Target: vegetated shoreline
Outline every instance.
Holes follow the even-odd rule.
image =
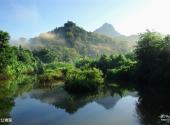
[[[133,53],[126,54],[112,55],[102,55],[95,58],[86,56],[83,56],[78,59],[71,62],[63,62],[55,60],[53,56],[51,51],[46,49],[39,49],[41,50],[31,52],[30,50],[23,49],[21,46],[15,47],[9,45],[9,40],[10,38],[7,32],[0,31],[0,60],[2,60],[0,63],[0,80],[8,80],[6,79],[17,77],[17,75],[27,74],[28,75],[33,74],[38,76],[38,81],[41,83],[53,82],[61,79],[65,81],[65,88],[69,91],[81,93],[95,91],[102,85],[104,85],[105,81],[109,82],[118,81],[123,81],[127,82],[132,81],[139,81],[146,84],[143,86],[151,86],[153,85],[158,86],[169,87],[168,81],[170,80],[170,69],[167,67],[170,67],[170,36],[168,35],[164,37],[157,33],[148,31],[145,33],[140,35],[140,38],[137,46]],[[46,62],[47,59],[50,62]]]

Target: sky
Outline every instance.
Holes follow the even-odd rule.
[[[0,30],[9,32],[12,38],[15,39],[22,37],[28,38],[36,36],[43,32],[52,31],[55,27],[59,27],[68,21],[73,21],[79,26],[83,28],[88,31],[93,31],[98,28],[103,24],[107,22],[113,25],[118,32],[125,35],[130,35],[139,33],[143,32],[147,29],[154,30],[152,31],[157,31],[164,34],[170,34],[170,0],[0,0]]]

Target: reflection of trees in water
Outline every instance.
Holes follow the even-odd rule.
[[[10,114],[11,111],[13,106],[14,106],[14,100],[11,98],[3,98],[5,99],[0,99],[0,118],[10,118],[11,117]],[[3,125],[7,125],[11,123],[9,123],[0,123]]]
[[[21,93],[30,91],[33,87],[34,81],[35,83],[35,78],[33,77],[23,76],[21,76],[19,77],[14,80],[10,80],[1,82],[0,85],[0,99],[10,97],[18,97],[16,96],[23,94]]]
[[[33,81],[35,80],[29,77],[23,76],[21,77],[19,77],[14,80],[10,80],[1,82],[0,85],[0,118],[11,118],[10,113],[12,109],[15,104],[14,100],[17,96],[22,94],[24,92],[30,91],[33,87]],[[11,123],[2,123],[4,125],[9,124]]]
[[[136,108],[139,118],[140,121],[142,125],[165,125],[165,122],[162,122],[160,118],[160,115],[163,114],[170,115],[170,104],[169,100],[170,96],[170,92],[165,87],[164,89],[151,87],[151,88],[144,89],[140,89],[139,91],[139,95],[140,97],[138,102]]]
[[[55,106],[58,108],[65,109],[65,111],[69,113],[73,113],[77,111],[80,108],[86,105],[86,104],[99,99],[100,98],[104,97],[109,95],[109,93],[99,92],[101,93],[91,93],[83,95],[75,95],[67,93],[62,87],[61,88],[47,89],[41,90],[43,89],[33,91],[31,94],[31,97],[38,99],[43,102],[54,105]]]
[[[109,89],[107,88],[101,88],[98,92],[94,93],[90,93],[82,95],[77,95],[71,94],[65,91],[63,87],[58,87],[60,88],[44,89],[37,89],[33,91],[32,92],[30,95],[32,98],[35,98],[41,101],[42,102],[50,104],[56,106],[56,108],[60,108],[65,110],[65,111],[69,113],[73,113],[75,112],[89,103],[94,101],[101,105],[105,108],[107,109],[112,108],[121,97],[123,95],[127,93],[126,89],[118,88],[113,88],[113,87]]]

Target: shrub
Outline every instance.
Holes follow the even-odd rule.
[[[84,70],[76,69],[68,71],[67,70],[66,76],[66,80],[65,87],[68,91],[75,92],[86,92],[93,91],[97,90],[97,89],[104,81],[102,77],[103,74],[102,73],[99,69],[94,68],[92,69],[82,69]]]
[[[44,67],[47,69],[52,69],[50,70],[58,69],[62,70],[63,69],[72,69],[73,68],[73,64],[69,63],[61,62],[56,62],[55,60],[55,62],[48,64]]]
[[[113,80],[118,81],[129,81],[133,79],[132,77],[134,76],[134,71],[135,67],[134,69],[135,65],[133,64],[132,64],[128,66],[124,66],[124,65],[118,68],[108,70],[107,75],[107,80],[110,81],[115,81]]]
[[[53,82],[55,81],[63,78],[63,75],[61,71],[59,70],[48,70],[43,73],[45,74],[40,75],[38,79],[39,79],[39,81],[44,83]]]

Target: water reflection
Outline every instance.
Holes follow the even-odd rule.
[[[110,109],[113,108],[113,107],[116,103],[121,97],[118,95],[117,95],[113,97],[111,96],[110,96],[97,100],[96,102],[102,106],[106,109]]]
[[[115,93],[114,96],[111,95],[112,91],[100,91],[99,93],[95,93],[87,95],[76,96],[68,93],[61,87],[58,87],[53,89],[39,89],[33,90],[29,93],[25,94],[22,96],[17,98],[15,101],[16,106],[13,109],[11,113],[14,119],[14,123],[11,125],[31,125],[47,125],[45,124],[54,125],[81,125],[79,124],[85,125],[89,124],[100,125],[106,124],[107,125],[121,125],[125,124],[127,125],[138,124],[137,119],[135,115],[135,105],[137,101],[137,97],[134,97],[126,93],[126,95],[122,97]]]
[[[10,113],[12,109],[15,105],[15,104],[14,100],[16,96],[22,95],[23,91],[24,92],[30,91],[33,87],[34,79],[35,81],[34,77],[22,76],[21,77],[14,79],[16,80],[6,81],[0,82],[0,118],[11,118],[11,114]],[[10,124],[8,123],[0,123],[4,125]]]
[[[71,114],[76,112],[77,110],[81,108],[87,104],[95,101],[96,102],[99,104],[100,104],[107,109],[108,106],[108,104],[111,109],[121,97],[119,95],[112,97],[110,92],[108,91],[100,91],[100,93],[92,93],[84,95],[77,96],[77,95],[70,94],[68,93],[61,87],[62,88],[56,88],[52,89],[42,90],[43,89],[33,91],[30,93],[30,97],[33,98],[40,100],[42,102],[47,103],[53,105],[57,108],[59,108],[63,109],[67,112]]]
[[[108,109],[113,108],[117,101],[124,95],[124,96],[127,95],[135,96],[138,94],[135,92],[127,91],[127,89],[122,87],[121,88],[117,87],[116,88],[114,87],[101,88],[98,92],[81,95],[77,95],[71,94],[65,91],[63,87],[55,87],[57,88],[43,89],[37,89],[32,91],[29,95],[32,99],[33,98],[40,100],[42,102],[50,104],[58,108],[64,109],[67,112],[71,114],[76,112],[79,108],[81,108],[87,104],[93,102],[95,102],[99,104],[105,108],[106,109]]]
[[[128,125],[164,125],[165,123],[160,120],[160,114],[170,114],[170,107],[169,98],[170,92],[164,88],[165,89],[151,87],[143,89],[144,88],[137,88],[138,94],[133,88],[122,85],[121,84],[117,85],[114,84],[101,89],[98,92],[81,95],[77,95],[71,94],[64,90],[63,86],[57,86],[55,87],[50,85],[46,86],[42,86],[34,84],[36,81],[35,79],[31,79],[27,77],[23,77],[12,81],[7,81],[0,84],[0,117],[12,117],[13,121],[10,125],[57,125],[88,125]]]
[[[137,102],[136,108],[138,115],[140,121],[142,125],[164,125],[168,124],[168,122],[162,121],[160,117],[162,114],[169,115],[170,115],[170,104],[169,100],[170,96],[170,92],[167,88],[163,87],[151,86],[145,89],[143,88],[138,89],[140,98],[139,99],[138,104]]]

